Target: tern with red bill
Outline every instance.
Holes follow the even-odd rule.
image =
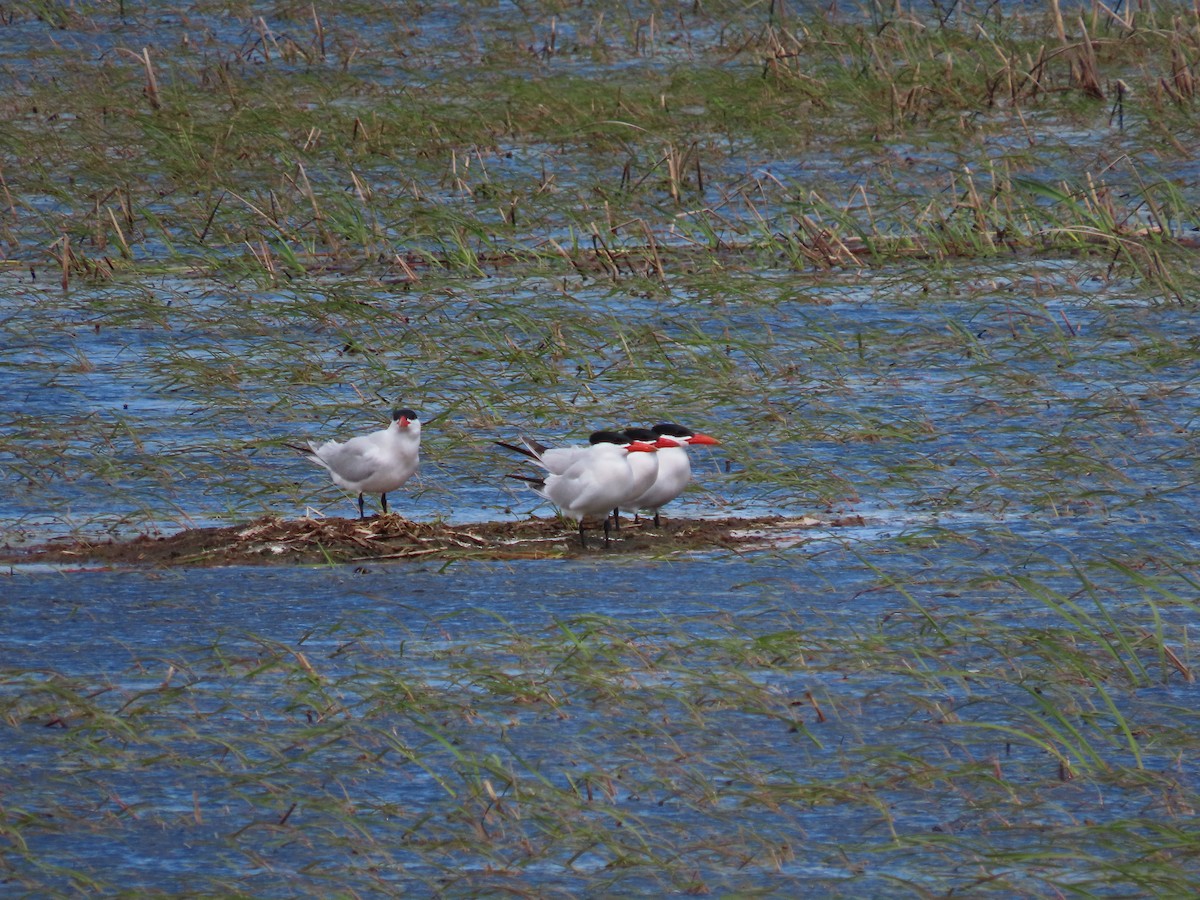
[[[655,484],[658,476],[658,452],[652,454],[630,455],[629,461],[633,476],[629,484],[625,497],[611,512],[615,529],[620,530],[620,511],[636,501]],[[660,436],[650,429],[640,428],[627,428],[623,433],[627,441],[638,441],[656,446]]]
[[[319,445],[309,441],[308,448],[294,447],[304,453],[309,460],[328,470],[334,483],[346,490],[357,494],[360,519],[364,517],[364,493],[380,493],[382,513],[388,513],[387,493],[400,489],[418,469],[421,427],[417,413],[407,408],[397,408],[392,413],[392,422],[385,428],[367,435],[355,437],[343,443],[331,440]]]
[[[682,493],[691,479],[691,463],[686,448],[691,445],[720,445],[720,440],[674,423],[662,423],[649,430],[657,435],[658,459],[657,475],[653,484],[637,497],[621,504],[621,508],[636,513],[639,509],[653,512],[653,520],[656,527],[660,525],[659,510]]]
[[[635,477],[628,458],[634,454],[655,454],[656,444],[630,440],[618,432],[600,432],[593,435],[592,444],[560,473],[551,472],[540,478],[516,475],[509,476],[528,483],[535,492],[555,505],[565,517],[578,521],[581,545],[586,549],[585,520],[590,517],[604,516],[605,545],[610,541],[610,526],[608,514],[628,493]]]

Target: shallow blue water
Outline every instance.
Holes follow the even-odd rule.
[[[1193,308],[1169,302],[1105,257],[993,259],[944,272],[923,262],[828,272],[729,259],[724,279],[426,275],[418,284],[336,274],[275,283],[173,274],[72,284],[65,292],[47,269],[45,225],[84,195],[65,170],[62,194],[25,193],[6,167],[18,200],[0,290],[0,541],[19,545],[67,535],[123,536],[277,515],[353,515],[353,502],[283,444],[375,429],[398,397],[426,421],[422,472],[391,504],[418,521],[508,520],[552,511],[501,477],[514,466],[489,443],[525,432],[549,443],[580,441],[592,428],[679,418],[726,441],[695,459],[696,487],[670,509],[674,517],[803,512],[822,520],[763,551],[563,560],[146,571],[15,565],[0,582],[0,890],[37,896],[86,890],[228,894],[660,894],[698,888],[660,874],[686,868],[713,893],[900,895],[986,890],[993,877],[1028,895],[1141,892],[1138,865],[1165,852],[1152,826],[1188,827],[1196,801],[1198,534],[1196,493],[1200,380]],[[600,22],[586,4],[538,12],[504,3],[458,9],[410,6],[405,30],[372,33],[350,14],[329,17],[329,64],[373,86],[372,104],[517,46],[529,77],[620,69],[664,73],[696,54],[726,55],[730,39],[692,3],[667,22],[652,3]],[[196,8],[184,16],[131,3],[57,23],[23,14],[0,27],[0,65],[12,85],[13,130],[69,129],[76,113],[26,110],[21,92],[62,65],[135,66],[120,48],[148,46],[157,61],[186,38],[248,79],[263,70],[270,34],[309,46],[308,14],[256,22]],[[655,235],[663,246],[696,246],[692,217],[718,208],[716,241],[746,241],[764,210],[820,190],[856,197],[880,174],[919,196],[962,172],[962,151],[908,140],[849,161],[812,143],[771,153],[714,139],[694,109],[708,179]],[[611,155],[600,172],[587,142],[524,143],[503,136],[454,158],[518,190],[587,191],[655,161]],[[976,170],[1013,163],[1028,177],[1053,182],[1090,147],[1117,192],[1143,172],[1107,164],[1129,135],[1030,114],[1038,134],[980,134]],[[426,199],[486,224],[504,215],[434,177]],[[529,224],[528,245],[579,240],[574,219],[552,208]],[[355,169],[378,191],[406,188],[391,157]],[[174,258],[165,240],[191,240],[185,228],[136,243],[138,261]],[[1193,159],[1156,160],[1186,199],[1196,183]],[[384,222],[386,238],[424,250],[437,241]],[[947,3],[953,25],[976,32],[978,8]],[[641,247],[646,233],[630,225],[608,237]],[[733,75],[761,79],[757,61],[732,60]],[[310,169],[318,187],[341,186],[344,174]],[[145,208],[173,214],[183,191]]]
[[[971,728],[972,720],[1028,729],[1029,695],[997,672],[996,639],[1008,633],[1014,662],[1031,653],[1018,645],[1077,624],[1050,604],[1002,580],[1031,534],[960,521],[952,543],[897,548],[890,534],[834,535],[799,548],[741,557],[711,554],[662,561],[608,559],[309,568],[225,568],[177,571],[63,571],[20,566],[5,578],[0,633],[4,699],[25,701],[28,719],[7,730],[3,784],[7,807],[36,811],[53,797],[56,818],[23,827],[30,854],[132,889],[180,890],[189,885],[236,882],[269,896],[285,894],[299,866],[317,866],[368,892],[439,877],[431,857],[481,877],[489,863],[473,849],[447,855],[411,845],[414,810],[454,818],[466,765],[503,765],[519,783],[531,771],[559,786],[594,773],[596,792],[618,771],[621,778],[602,805],[666,846],[704,842],[751,830],[757,846],[804,838],[804,853],[780,866],[695,862],[711,884],[736,889],[851,877],[835,860],[850,847],[878,855],[878,871],[912,876],[912,860],[887,858],[885,834],[972,833],[982,846],[1034,849],[1043,826],[1098,817],[1095,788],[1060,790],[1004,812],[1010,826],[997,835],[962,793],[977,759],[995,759],[1011,784],[1044,785],[1056,765],[1043,750]],[[1089,564],[1086,577],[1098,599],[1125,622],[1195,628],[1195,610],[1133,598],[1119,570]],[[1019,569],[1049,590],[1077,596],[1081,546],[1074,536],[1047,534]],[[846,780],[872,784],[891,810],[886,823],[870,805],[787,803],[765,820],[754,796],[795,794]],[[1117,697],[1131,719],[1186,724],[1193,687],[1170,681]],[[569,865],[554,855],[522,874],[544,890],[570,889],[605,871],[612,858],[600,848]],[[957,774],[948,792],[875,769],[876,748],[896,748]],[[1106,785],[1103,809],[1115,817],[1148,814],[1154,798],[1133,785]],[[1145,765],[1171,769],[1191,791],[1198,771],[1146,746]],[[776,709],[739,706],[742,681],[767,689]],[[890,648],[873,668],[860,655],[876,632]],[[930,885],[955,883],[942,864],[925,859]],[[955,727],[913,710],[919,704],[957,714]],[[680,777],[711,785],[715,795],[700,803]],[[321,724],[321,703],[334,700],[348,712]],[[417,766],[387,749],[393,740],[416,749]],[[129,718],[138,728],[126,735],[97,713]],[[995,811],[998,797],[979,781],[979,802]],[[292,806],[296,831],[270,826]],[[778,642],[742,662],[728,655]],[[608,689],[626,694],[617,707],[601,699]],[[347,820],[333,808],[349,801],[358,812]],[[597,655],[575,667],[570,648]],[[506,693],[520,684],[543,701]],[[92,716],[66,697],[88,696]],[[324,847],[310,844],[313,832],[331,835]],[[626,889],[654,885],[631,874]],[[1113,554],[1136,545],[1114,538]],[[817,719],[808,695],[829,715]]]

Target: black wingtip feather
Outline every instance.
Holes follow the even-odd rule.
[[[495,440],[494,444],[505,449],[518,453],[530,459],[538,459],[537,454],[526,448],[508,443],[503,441]]]

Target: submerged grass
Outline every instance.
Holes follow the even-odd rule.
[[[200,2],[165,6],[127,3],[9,3],[0,10],[0,378],[3,541],[147,532],[305,513],[342,517],[354,505],[283,444],[362,431],[399,397],[423,414],[423,472],[392,503],[462,543],[437,548],[436,566],[332,565],[339,548],[320,538],[302,590],[233,570],[209,597],[193,586],[201,572],[7,573],[0,678],[0,884],[33,896],[107,892],[260,895],[708,893],[1190,895],[1196,893],[1196,452],[1196,9],[1183,4],[806,6],[795,3],[466,5]],[[822,524],[756,551],[659,560],[653,554],[489,567],[455,516],[558,534],[543,504],[502,484],[491,439],[576,440],[594,427],[658,422],[671,417],[718,434],[721,450],[695,459],[698,486],[675,517],[818,511]],[[458,605],[449,588],[458,574],[496,589],[485,611]],[[670,574],[636,615],[606,614],[613,597],[638,598],[659,566]],[[530,604],[530,583],[575,609],[545,614]],[[337,579],[332,596],[292,627],[323,579]]]
[[[663,23],[661,10],[564,10],[536,5],[517,15],[377,9],[371,21],[315,5],[304,11],[277,9],[278,22],[250,15],[235,27],[169,14],[143,26],[156,51],[118,45],[88,53],[86,34],[106,35],[111,10],[78,11],[78,42],[58,48],[56,78],[44,79],[34,67],[10,66],[8,170],[17,159],[39,159],[39,168],[17,168],[5,181],[13,259],[44,266],[48,247],[64,280],[111,277],[118,270],[166,263],[217,271],[252,264],[268,276],[384,264],[412,277],[429,265],[470,273],[512,259],[555,269],[587,262],[620,276],[620,256],[634,249],[661,272],[686,248],[750,249],[804,268],[913,254],[976,258],[1019,249],[1112,253],[1113,261],[1152,279],[1166,296],[1184,296],[1164,251],[1186,226],[1192,203],[1169,172],[1185,162],[1192,96],[1185,88],[1191,19],[1154,10],[1062,24],[1058,41],[1048,40],[1046,12],[968,9],[940,21],[923,21],[915,10],[844,14],[770,16],[767,11],[705,4]],[[657,21],[687,55],[618,40],[605,65],[590,60],[610,28],[633,14],[640,32]],[[265,52],[282,33],[311,33],[316,21],[324,38],[340,33],[338,54]],[[550,53],[531,52],[530,32],[568,27],[573,39]],[[481,44],[455,47],[431,36],[462,28]],[[17,7],[7,28],[35,32],[34,15]],[[1115,122],[1107,101],[1118,85],[1121,119]],[[1119,157],[1109,157],[1103,141],[1113,135],[1122,143]],[[387,39],[407,32],[418,46],[403,48]],[[1162,152],[1161,133],[1173,134],[1175,151]]]
[[[35,767],[64,792],[47,808],[44,786],[9,784],[4,805],[9,884],[47,890],[152,886],[118,862],[95,867],[77,852],[93,832],[117,848],[158,842],[153,833],[172,835],[192,848],[191,862],[177,861],[191,889],[274,891],[299,868],[302,892],[401,890],[559,892],[812,888],[850,894],[892,883],[936,893],[986,887],[999,892],[1170,890],[1195,886],[1194,773],[1181,757],[1196,711],[1179,695],[1162,694],[1106,651],[1115,635],[1055,621],[1033,594],[1014,600],[1030,624],[944,609],[941,632],[894,624],[903,605],[854,630],[830,621],[816,628],[805,610],[771,606],[639,620],[584,614],[531,627],[486,610],[473,623],[405,610],[403,624],[346,620],[285,642],[255,633],[224,633],[209,642],[134,652],[124,670],[101,680],[8,671],[1,710],[21,766]],[[1122,616],[1117,643],[1139,643],[1150,611]],[[1164,605],[1153,613],[1178,635],[1180,608]],[[270,861],[250,880],[221,871]],[[204,863],[209,845],[221,847],[228,864]],[[1078,677],[1079,654],[1090,656],[1088,677]],[[1045,851],[1045,830],[1054,832],[1054,852]],[[174,892],[172,875],[152,884]],[[1164,687],[1183,680],[1164,670]]]

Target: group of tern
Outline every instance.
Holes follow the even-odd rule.
[[[554,504],[565,517],[578,521],[580,541],[586,549],[585,520],[602,516],[606,545],[610,539],[611,522],[618,528],[621,511],[638,515],[642,510],[651,513],[656,527],[660,525],[659,510],[681,494],[691,479],[691,466],[687,451],[689,445],[718,445],[720,441],[672,422],[651,427],[592,432],[587,445],[550,448],[528,437],[521,437],[523,447],[497,440],[496,445],[518,453],[544,470],[537,475],[510,475],[528,484],[537,494]],[[364,517],[364,494],[380,493],[383,514],[388,512],[387,493],[401,488],[418,469],[421,425],[417,412],[407,408],[394,409],[387,428],[343,442],[309,443],[306,448],[296,447],[310,460],[326,469],[337,486],[357,495],[360,519]]]

